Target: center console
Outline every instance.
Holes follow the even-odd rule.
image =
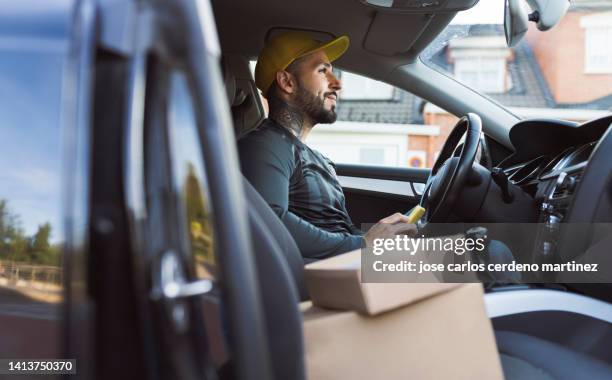
[[[545,175],[541,179],[541,183],[536,198],[541,200],[538,222],[538,229],[534,246],[534,254],[533,256],[537,263],[552,263],[559,244],[560,230],[561,225],[572,203],[573,197],[581,178],[581,176],[586,165],[586,161],[579,164]]]

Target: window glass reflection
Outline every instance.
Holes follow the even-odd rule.
[[[0,194],[0,260],[38,265],[60,266],[60,245],[63,240],[63,233],[60,221],[60,209],[61,205],[60,188],[61,151],[60,146],[60,109],[62,66],[62,56],[58,54],[29,52],[2,52],[0,63],[0,98],[5,103],[0,109],[0,124],[2,128],[2,137],[0,141]]]
[[[66,53],[66,43],[61,41],[31,38],[20,42],[20,38],[6,38],[0,33],[0,125],[0,215],[0,336],[0,357],[59,357],[60,344],[63,273],[61,267],[61,257],[64,234],[61,222],[61,163],[62,157],[60,124],[63,66]]]
[[[171,90],[169,118],[173,179],[175,189],[180,196],[185,222],[185,227],[188,231],[190,249],[195,261],[196,273],[199,278],[216,278],[216,272],[215,242],[214,242],[212,209],[208,192],[208,185],[198,137],[193,107],[184,74],[173,73],[171,81]]]

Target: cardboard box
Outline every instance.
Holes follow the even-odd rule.
[[[425,298],[456,288],[460,284],[450,283],[361,283],[361,251],[357,250],[313,263],[305,266],[305,277],[312,303],[316,306],[339,310],[352,310],[370,315],[374,315],[400,307]],[[432,275],[432,282],[436,281]]]
[[[318,308],[308,303],[302,304],[306,356],[307,378],[316,380],[335,379],[442,379],[471,380],[475,379],[502,380],[503,376],[490,321],[485,311],[481,284],[467,284],[376,316],[362,315],[353,311],[335,311]]]

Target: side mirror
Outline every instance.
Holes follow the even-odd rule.
[[[524,36],[528,29],[528,15],[523,5],[522,0],[505,0],[504,24],[504,28],[507,45],[510,47],[514,47]]]

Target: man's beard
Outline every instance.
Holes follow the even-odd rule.
[[[309,117],[314,125],[319,123],[326,124],[330,124],[335,122],[337,118],[337,115],[335,111],[335,106],[332,105],[331,109],[327,110],[325,107],[324,102],[328,95],[329,95],[335,92],[325,93],[323,99],[311,93],[303,87],[301,83],[298,84],[294,102],[296,107],[303,111],[305,115]]]

